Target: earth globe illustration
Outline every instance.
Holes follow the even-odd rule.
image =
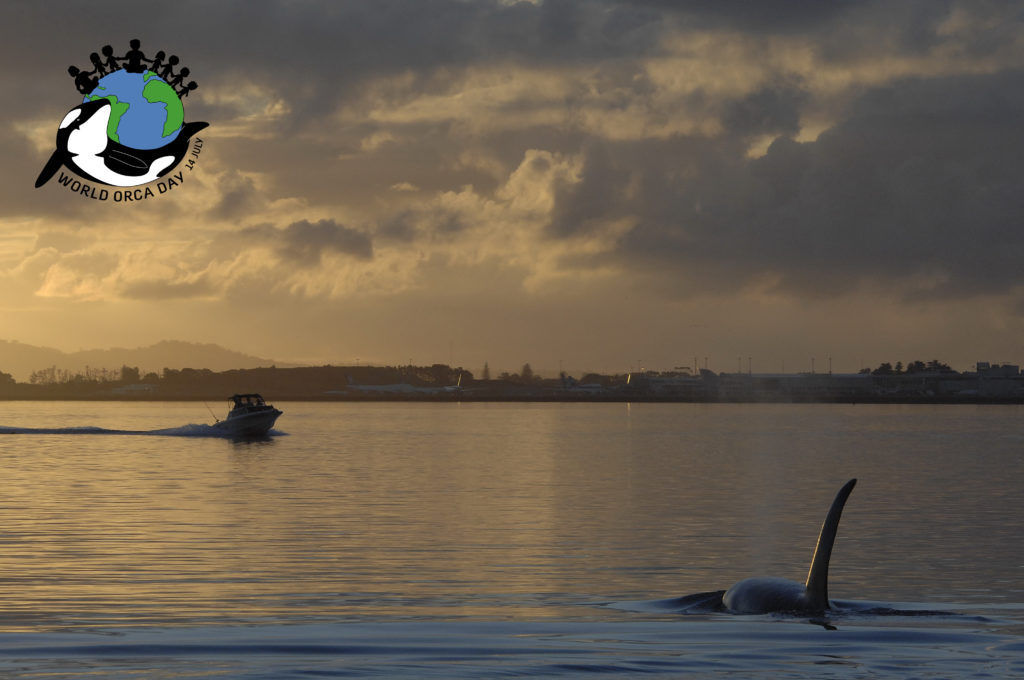
[[[103,98],[111,101],[111,112],[106,134],[110,139],[133,149],[153,149],[162,147],[174,140],[181,130],[184,120],[183,104],[174,89],[154,72],[134,73],[121,69],[102,77],[93,91],[84,98],[83,103]]]

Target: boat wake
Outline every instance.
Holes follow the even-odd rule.
[[[215,425],[199,424],[188,424],[182,426],[151,430],[134,430],[112,429],[90,426],[50,428],[36,428],[0,426],[0,435],[117,435],[183,437],[239,439],[237,435]],[[280,431],[271,429],[262,437],[267,438],[287,434]]]

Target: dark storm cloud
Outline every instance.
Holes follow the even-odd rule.
[[[62,115],[80,100],[66,67],[88,65],[88,55],[108,43],[121,55],[135,36],[150,57],[159,49],[179,56],[200,87],[185,103],[187,119],[211,121],[211,136],[223,134],[223,125],[257,114],[271,96],[287,105],[287,113],[258,132],[271,138],[218,141],[217,151],[231,167],[267,173],[270,188],[291,195],[303,189],[313,196],[338,195],[337,175],[346,176],[347,165],[331,165],[375,126],[339,128],[334,116],[340,107],[360,102],[368,88],[393,75],[412,81],[374,94],[382,108],[396,107],[425,93],[450,93],[461,87],[461,71],[490,64],[543,66],[645,56],[655,49],[664,28],[661,12],[624,3],[553,0],[539,5],[482,0],[392,0],[320,2],[286,2],[279,0],[228,0],[212,3],[190,0],[144,6],[127,0],[110,0],[87,8],[78,3],[56,2],[45,5],[15,0],[0,7],[0,23],[9,29],[0,43],[2,63],[19,65],[0,76],[5,91],[18,94],[4,103],[10,120],[51,120],[54,132]],[[399,161],[451,168],[452,162],[437,162],[438,155],[459,153],[442,127],[419,135],[425,151]],[[5,157],[28,168],[33,181],[47,154],[30,148],[23,136],[7,130],[0,142]],[[58,205],[28,201],[19,187],[0,210],[13,214],[53,212]],[[211,215],[234,218],[247,202],[245,187],[235,186]],[[383,188],[405,179],[378,163],[358,162],[360,180],[378,173]],[[460,176],[445,175],[443,180],[476,183],[487,180],[464,170]],[[368,193],[358,186],[344,199],[357,201]],[[207,95],[238,90],[240,99]],[[253,94],[244,88],[252,82],[264,89]],[[417,185],[430,188],[427,178],[417,178]]]
[[[795,84],[783,84],[779,86],[766,86],[746,96],[726,104],[721,117],[728,134],[744,137],[771,134],[782,134],[793,135],[799,131],[801,107],[808,98],[808,94]]]
[[[55,119],[73,103],[74,89],[65,69],[71,64],[87,65],[89,54],[108,42],[121,54],[130,36],[140,38],[147,55],[159,50],[177,53],[192,70],[200,90],[187,103],[189,117],[222,122],[240,114],[231,104],[200,96],[213,87],[224,90],[245,80],[259,83],[290,106],[290,114],[279,121],[281,135],[288,136],[308,127],[319,133],[340,104],[357,100],[367,86],[386,76],[411,76],[413,83],[377,96],[391,97],[393,106],[426,92],[445,92],[459,87],[459,71],[488,64],[540,67],[592,63],[608,74],[632,61],[662,54],[661,40],[667,33],[725,29],[758,34],[800,34],[834,59],[860,59],[880,49],[918,51],[940,40],[937,26],[951,13],[951,3],[916,0],[912,2],[819,2],[727,3],[698,0],[677,2],[592,0],[547,0],[542,3],[506,3],[495,0],[340,0],[336,2],[284,2],[280,0],[225,0],[213,3],[190,0],[146,6],[144,12],[131,0],[113,0],[86,12],[78,3],[6,3],[0,12],[4,26],[15,27],[0,45],[0,59],[22,67],[4,78],[5,90],[19,92],[8,112],[22,117],[53,108]],[[987,20],[997,10],[979,2],[967,6]],[[999,30],[987,27],[962,38],[977,41],[976,33]],[[1011,40],[1015,32],[1003,28],[1001,41]],[[67,85],[67,96],[60,98],[56,83]],[[1007,22],[984,21],[984,25],[1006,26]]]
[[[376,238],[394,243],[413,244],[418,238],[436,241],[458,241],[468,226],[459,216],[448,210],[434,208],[417,210],[401,210],[380,220],[376,225],[374,233]]]
[[[750,159],[732,138],[677,137],[668,141],[590,142],[580,184],[561,187],[550,233],[559,237],[577,235],[603,220],[631,217],[638,224],[622,241],[616,255],[640,268],[654,264],[683,276],[699,273],[706,284],[733,289],[769,277],[787,291],[813,295],[851,291],[866,280],[904,282],[906,295],[953,296],[998,292],[1024,283],[1020,265],[1024,259],[1024,131],[1019,122],[1024,116],[1024,71],[992,75],[904,80],[868,91],[854,104],[847,117],[814,142],[800,143],[779,136],[762,158]]]
[[[109,42],[118,54],[127,50],[127,39],[138,36],[147,55],[162,50],[180,55],[183,66],[190,66],[202,94],[204,82],[221,84],[244,77],[264,83],[286,97],[298,113],[314,116],[328,112],[360,85],[383,75],[411,73],[423,78],[422,89],[445,85],[430,76],[437,67],[461,68],[491,62],[576,62],[650,53],[663,29],[660,12],[624,3],[572,0],[550,0],[537,6],[529,3],[508,4],[492,0],[392,0],[319,2],[285,2],[277,0],[228,0],[212,3],[193,0],[144,7],[130,0],[103,2],[88,10],[78,3],[56,2],[45,5],[17,1],[0,10],[6,26],[20,29],[8,32],[0,49],[5,62],[23,64],[23,72],[53,80],[66,80],[71,93],[74,87],[66,73],[67,65],[88,66],[88,55]],[[214,106],[197,95],[196,112]],[[38,92],[48,100],[55,100],[50,86]]]
[[[827,62],[861,58],[882,49],[892,54],[921,54],[942,43],[967,36],[950,36],[941,29],[957,7],[982,20],[974,30],[985,35],[984,39],[971,41],[975,47],[990,43],[994,37],[1003,43],[1012,39],[1013,31],[1006,26],[1007,6],[998,2],[956,2],[952,0],[845,0],[841,2],[822,2],[818,0],[777,0],[770,2],[723,2],[719,0],[637,0],[636,4],[659,10],[665,18],[673,18],[676,26],[692,30],[718,30],[737,31],[754,36],[811,37],[817,46],[818,56]]]
[[[224,0],[214,3],[192,0],[141,7],[132,0],[101,2],[86,12],[79,3],[55,2],[42,4],[14,0],[0,11],[8,32],[0,48],[4,63],[21,65],[17,72],[3,78],[6,86],[17,80],[21,96],[11,103],[19,113],[54,97],[52,82],[63,79],[73,93],[66,69],[69,64],[87,65],[89,53],[110,42],[120,54],[131,36],[140,38],[148,55],[160,49],[178,53],[201,85],[195,101],[188,102],[195,113],[217,112],[213,102],[202,102],[203,82],[224,85],[243,77],[263,83],[288,100],[296,112],[290,124],[329,113],[337,103],[355,95],[363,85],[385,75],[413,74],[418,91],[450,87],[451,80],[438,76],[438,69],[459,69],[491,63],[541,66],[591,63],[660,55],[665,31],[731,30],[752,34],[799,34],[845,58],[860,58],[881,49],[921,51],[946,39],[938,29],[957,3],[930,0],[837,2],[802,0],[768,3],[703,0],[662,1],[548,0],[539,4],[490,0],[339,0],[335,2],[285,2],[281,0]],[[1005,42],[1014,37],[1013,22],[994,20],[1014,15],[1005,4],[968,3],[959,9],[981,17],[980,27],[959,38],[970,44]]]
[[[365,233],[345,226],[334,221],[325,219],[314,222],[303,220],[294,222],[282,229],[267,225],[245,228],[239,235],[248,242],[264,242],[270,244],[280,256],[303,266],[317,266],[325,253],[337,253],[346,255],[362,260],[370,260],[373,256],[373,246],[371,238]]]
[[[219,178],[220,197],[216,205],[208,211],[209,216],[218,219],[229,219],[241,217],[252,213],[265,205],[265,199],[258,191],[252,179],[244,176],[236,171],[229,171]]]
[[[122,54],[130,37],[139,37],[147,54],[160,50],[176,53],[192,70],[200,88],[194,100],[188,100],[190,113],[205,119],[223,119],[228,112],[200,96],[205,85],[224,86],[243,78],[262,83],[289,102],[293,114],[281,124],[299,128],[307,121],[317,121],[382,75],[409,74],[418,80],[410,90],[419,93],[454,86],[451,78],[439,77],[439,69],[455,70],[488,64],[544,66],[593,63],[659,55],[666,30],[731,26],[760,33],[782,26],[806,31],[838,17],[857,3],[770,3],[704,3],[615,2],[611,0],[547,0],[542,3],[506,3],[495,0],[390,0],[321,2],[284,2],[277,0],[228,0],[212,3],[195,0],[141,7],[131,0],[113,0],[86,11],[76,3],[12,3],[0,11],[6,25],[19,27],[0,46],[3,62],[24,64],[21,92],[33,83],[30,97],[18,99],[16,107],[64,106],[52,83],[65,80],[71,94],[74,88],[66,73],[67,65],[88,66],[88,55],[108,43]]]
[[[382,220],[378,224],[375,232],[378,237],[403,243],[410,243],[414,241],[418,232],[417,226],[418,218],[414,212],[409,210],[403,210]]]
[[[906,78],[865,92],[856,78],[838,95],[823,95],[794,74],[734,75],[741,85],[723,94],[710,87],[672,91],[660,109],[651,104],[666,86],[646,70],[650,59],[665,56],[667,36],[685,52],[688,38],[705,31],[798,40],[814,63],[882,71],[904,55],[924,59],[938,48],[959,56],[998,54],[1021,35],[1022,3],[905,1],[729,3],[710,0],[547,0],[539,4],[475,0],[394,0],[315,2],[236,0],[141,5],[127,0],[99,3],[88,13],[77,3],[9,2],[0,9],[0,24],[9,28],[0,49],[4,63],[21,65],[2,76],[6,92],[17,92],[6,112],[18,120],[53,112],[53,127],[76,96],[65,70],[108,42],[120,50],[135,36],[149,55],[159,49],[177,52],[201,86],[186,102],[188,118],[210,121],[216,157],[227,167],[262,176],[258,190],[248,175],[225,173],[210,218],[242,221],[267,200],[298,196],[314,209],[333,203],[386,213],[391,187],[404,182],[417,187],[424,198],[468,185],[489,198],[532,148],[583,160],[580,182],[560,184],[547,238],[584,238],[612,221],[630,219],[637,225],[604,256],[640,270],[650,266],[721,289],[770,278],[789,291],[812,294],[847,291],[866,279],[926,281],[910,291],[930,295],[966,294],[1015,286],[1024,242],[1018,227],[1022,199],[1021,74],[986,65],[991,74]],[[513,71],[581,67],[588,83],[565,81],[563,116],[554,121],[532,116],[552,102],[523,96],[502,102],[497,114],[529,120],[508,130],[435,119],[380,123],[358,118],[369,107],[391,112],[426,94],[460,95],[466,72],[484,66]],[[333,221],[302,221],[281,228],[260,226],[249,234],[294,263],[316,265],[324,252],[368,260],[375,255],[371,236]],[[722,131],[613,141],[581,123],[587,114],[643,110],[656,130],[675,117],[718,122]],[[371,214],[381,241],[410,244],[421,238],[459,237],[467,226],[457,219],[427,221],[425,209],[408,196],[389,218]],[[43,201],[48,194],[27,192],[8,181],[1,210],[24,213],[91,209],[87,201]],[[261,112],[266,97],[279,98],[289,110],[255,134],[216,139],[218,126]],[[31,166],[28,181],[34,180],[39,162],[23,135],[0,131],[6,165]],[[814,142],[793,142],[808,111],[817,106],[833,113],[831,127]],[[203,97],[204,92],[228,93],[251,82],[264,88],[247,99]],[[380,128],[398,140],[366,151],[359,143]],[[747,156],[753,138],[779,136],[762,159]],[[717,35],[691,63],[719,59]],[[497,171],[462,161],[466,151],[495,163]],[[351,105],[357,123],[338,124],[338,112]],[[736,61],[771,55],[767,42]]]
[[[770,2],[723,2],[719,0],[637,0],[633,4],[656,9],[677,17],[681,17],[702,27],[741,29],[759,33],[766,32],[777,33],[820,28],[824,24],[840,19],[856,7],[874,4],[869,0],[849,0],[842,2],[822,2],[818,0],[774,0]]]
[[[290,224],[285,229],[283,235],[283,252],[297,261],[305,263],[318,262],[323,252],[337,252],[361,259],[370,259],[373,255],[372,240],[364,233],[339,224],[331,220],[320,220],[314,223],[304,220]]]

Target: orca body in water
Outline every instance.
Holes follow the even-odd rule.
[[[856,483],[857,479],[850,479],[838,492],[823,523],[806,581],[802,583],[780,578],[757,577],[741,580],[728,589],[695,593],[673,599],[617,603],[612,606],[630,611],[659,612],[671,611],[692,614],[728,613],[737,614],[787,614],[812,617],[812,621],[824,615],[843,614],[914,617],[927,616],[961,616],[955,612],[940,610],[927,606],[890,605],[877,602],[859,602],[843,600],[830,600],[828,593],[828,569],[841,515],[846,502]],[[827,621],[814,621],[832,629]]]
[[[747,578],[738,582],[727,590],[705,592],[653,603],[655,607],[688,611],[707,612],[725,612],[741,614],[791,613],[796,614],[819,615],[832,609],[828,596],[828,568],[842,510],[857,480],[852,478],[838,492],[823,523],[806,581],[802,584],[788,579],[764,577]]]
[[[828,594],[828,569],[841,515],[846,502],[856,483],[856,479],[851,479],[840,489],[829,510],[821,529],[806,581],[802,584],[787,579],[758,577],[745,579],[735,584],[724,593],[722,603],[727,610],[735,613],[754,614],[778,612],[821,613],[830,609]]]

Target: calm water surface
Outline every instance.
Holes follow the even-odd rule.
[[[334,676],[479,677],[492,675],[571,676],[591,673],[824,677],[1024,677],[1024,493],[1024,407],[626,404],[394,404],[286,403],[274,437],[248,444],[205,435],[213,418],[202,403],[1,402],[0,449],[0,672],[3,677],[283,677]],[[654,607],[656,600],[725,587],[750,574],[804,578],[823,515],[840,485],[852,476],[860,479],[843,517],[829,576],[832,597],[946,613],[917,616],[839,615],[826,626],[805,619],[686,614]]]

